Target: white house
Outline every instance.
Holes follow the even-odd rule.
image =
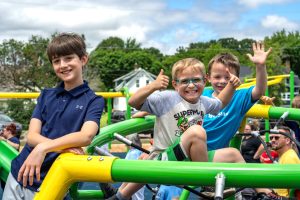
[[[132,93],[136,92],[139,88],[144,86],[148,84],[156,79],[156,75],[154,75],[151,73],[141,68],[137,68],[127,74],[124,75],[114,80],[113,80],[115,84],[115,91],[120,91],[123,87],[127,87],[130,93]],[[122,97],[118,98],[114,98],[113,101],[113,109],[115,110],[119,110],[123,111],[126,110],[126,101],[125,97]]]
[[[287,107],[291,106],[290,105],[290,80],[291,79],[287,78],[283,81],[285,81],[285,87],[287,88],[287,92],[281,92],[281,100],[282,100],[284,105],[282,106]],[[295,97],[296,95],[300,94],[300,80],[298,76],[296,74],[294,77],[294,93]]]

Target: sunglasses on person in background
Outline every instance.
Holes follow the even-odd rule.
[[[183,79],[176,79],[176,83],[184,86],[187,86],[192,83],[192,84],[197,85],[203,85],[205,82],[205,78],[201,77],[203,78],[199,78]]]
[[[271,142],[273,139],[277,140],[281,137],[279,136],[271,136],[269,137],[270,139]]]

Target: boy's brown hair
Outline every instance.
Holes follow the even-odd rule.
[[[186,58],[178,61],[173,65],[172,70],[172,79],[175,80],[176,80],[178,73],[182,72],[185,69],[189,67],[192,67],[195,72],[196,72],[200,71],[204,77],[206,73],[205,71],[205,67],[203,63],[197,59],[195,58]]]
[[[80,58],[81,58],[85,55],[87,55],[85,42],[84,41],[83,37],[77,34],[73,33],[63,33],[56,35],[49,44],[47,48],[47,52],[48,58],[51,64],[53,59],[58,57],[73,54],[75,53]]]
[[[208,65],[208,74],[212,73],[211,72],[212,66],[214,63],[220,63],[224,65],[230,69],[231,69],[235,70],[237,78],[238,76],[239,78],[240,70],[240,65],[239,61],[237,57],[230,53],[222,53],[218,54],[211,59]]]

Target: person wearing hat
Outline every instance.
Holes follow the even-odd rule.
[[[276,151],[277,152],[279,156],[279,161],[278,159],[279,164],[300,164],[300,160],[297,154],[293,148],[292,142],[290,138],[283,135],[275,134],[270,134],[270,140],[272,145],[272,149]],[[289,194],[290,190],[288,189],[274,189],[276,193],[280,195],[280,196],[289,197]],[[291,131],[288,127],[284,126],[279,126],[278,129],[281,132],[283,132],[290,135]]]

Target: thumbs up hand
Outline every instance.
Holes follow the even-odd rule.
[[[169,77],[165,75],[164,76],[164,71],[162,68],[156,79],[156,80],[152,83],[156,90],[166,89],[168,87],[169,83]]]

